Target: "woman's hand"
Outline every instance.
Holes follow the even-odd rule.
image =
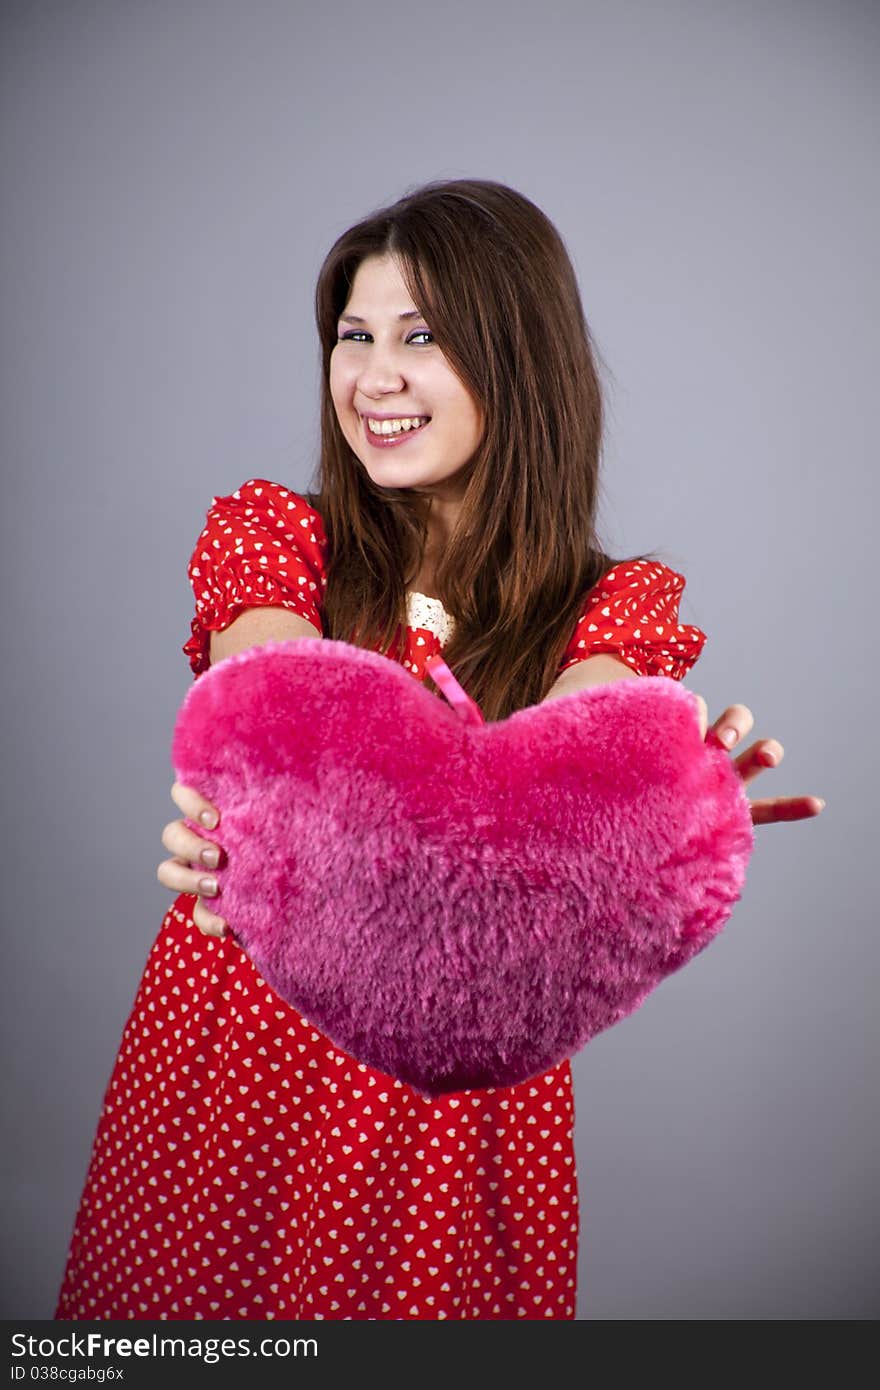
[[[753,715],[746,706],[740,704],[728,706],[707,732],[708,714],[706,703],[698,694],[700,709],[700,728],[705,741],[732,751],[754,725]],[[750,801],[752,822],[756,825],[795,820],[817,816],[824,809],[825,803],[820,797],[802,795]],[[744,783],[748,784],[763,771],[780,763],[784,755],[783,746],[775,739],[759,739],[734,759],[736,768]]]
[[[227,929],[226,921],[212,912],[205,905],[203,898],[209,899],[217,893],[217,884],[210,871],[218,867],[224,852],[221,846],[197,833],[187,826],[184,819],[177,819],[166,825],[162,833],[162,844],[174,856],[158,864],[157,877],[164,886],[177,892],[197,894],[197,899],[193,912],[193,921],[204,935],[224,937]],[[185,817],[214,829],[219,821],[219,811],[195,791],[174,781],[170,795]],[[201,864],[201,868],[193,868],[192,864]]]

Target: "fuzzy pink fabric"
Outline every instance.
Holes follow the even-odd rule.
[[[658,982],[703,949],[724,925],[741,893],[754,838],[747,796],[728,754],[701,741],[695,695],[665,676],[631,679],[586,689],[474,728],[388,657],[338,641],[315,638],[265,644],[224,659],[191,686],[178,714],[171,751],[176,777],[206,795],[222,812],[216,837],[228,853],[215,905],[266,981],[345,1052],[429,1095],[522,1082],[575,1053],[595,1034],[632,1012]]]

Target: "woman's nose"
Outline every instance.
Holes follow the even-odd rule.
[[[395,361],[393,352],[377,347],[373,347],[362,364],[358,379],[358,386],[364,395],[376,395],[401,389],[405,382],[399,366]]]

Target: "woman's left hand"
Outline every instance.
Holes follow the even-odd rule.
[[[793,797],[781,797],[750,801],[752,822],[757,825],[815,817],[824,809],[825,801],[815,796],[802,795]],[[704,741],[732,752],[753,727],[755,718],[745,705],[737,704],[727,707],[705,734]],[[735,766],[744,783],[748,786],[762,771],[780,764],[785,753],[782,745],[773,738],[757,740],[734,759]],[[703,712],[701,727],[706,728],[705,700],[698,696]]]

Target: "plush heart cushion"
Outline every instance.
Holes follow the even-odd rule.
[[[727,920],[741,892],[754,837],[744,786],[726,752],[702,742],[695,695],[666,677],[630,679],[588,689],[519,711],[502,722],[468,722],[392,660],[343,642],[316,638],[266,644],[226,658],[191,686],[178,714],[171,751],[176,777],[206,795],[222,812],[216,837],[228,853],[214,904],[267,982],[344,1051],[430,1096],[463,1089],[516,1084],[571,1056],[591,1037],[633,1011],[657,983],[705,947]]]

